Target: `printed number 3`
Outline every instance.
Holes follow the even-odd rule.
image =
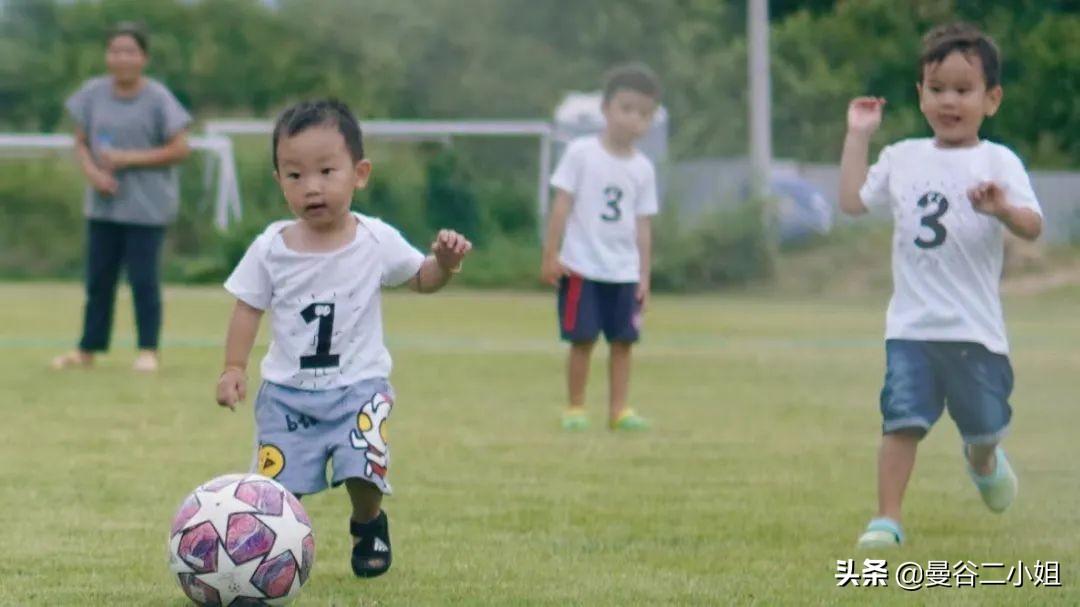
[[[915,239],[915,244],[919,247],[925,249],[935,248],[942,245],[945,241],[947,236],[947,230],[940,222],[941,217],[945,214],[949,207],[948,200],[941,194],[937,192],[928,192],[918,200],[917,205],[921,208],[927,208],[932,204],[936,204],[936,209],[928,214],[922,217],[920,221],[921,225],[933,231],[933,238],[929,240],[924,239],[922,235]]]
[[[615,222],[620,220],[622,216],[622,211],[619,205],[624,192],[617,186],[607,186],[603,192],[607,208],[603,214],[601,214],[601,219],[608,222]]]

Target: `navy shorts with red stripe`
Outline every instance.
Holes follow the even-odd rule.
[[[563,340],[573,342],[590,342],[596,340],[602,330],[608,342],[636,342],[639,338],[641,320],[640,307],[636,298],[637,283],[615,283],[595,281],[576,275],[571,275],[560,279],[558,295],[558,307],[561,336]]]

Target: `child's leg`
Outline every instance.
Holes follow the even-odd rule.
[[[997,443],[986,445],[966,445],[966,455],[974,471],[981,476],[988,476],[995,471],[996,463],[996,459],[994,455],[997,448]]]
[[[934,345],[926,342],[889,339],[886,343],[886,375],[880,399],[882,418],[882,439],[878,456],[878,514],[868,525],[856,544],[861,548],[872,549],[892,547],[903,544],[903,533],[900,526],[902,503],[913,470],[919,440],[927,433],[940,416],[944,408],[944,400],[933,357]]]
[[[376,485],[366,480],[358,478],[350,478],[345,481],[352,505],[350,528],[353,544],[351,563],[354,574],[364,578],[376,577],[385,573],[390,567],[392,560],[387,515],[381,508],[382,492]]]
[[[595,345],[595,341],[586,341],[582,342],[572,342],[568,357],[568,395],[570,407],[585,407],[585,393],[589,371],[592,351]]]
[[[612,421],[617,420],[622,412],[626,409],[628,399],[630,375],[632,343],[617,341],[610,343],[609,374],[609,416]]]
[[[351,520],[361,524],[369,522],[376,518],[380,514],[383,495],[380,489],[373,484],[365,480],[357,478],[349,478],[345,483],[352,506]],[[354,544],[359,539],[354,537]]]
[[[901,521],[901,510],[902,502],[915,462],[918,443],[922,433],[915,431],[899,431],[883,435],[878,458],[878,516],[889,518],[898,523]]]
[[[355,575],[364,578],[376,577],[385,573],[391,567],[392,557],[387,513],[382,508],[383,494],[390,494],[391,488],[386,479],[391,461],[391,451],[387,436],[387,423],[393,408],[393,390],[385,380],[360,381],[349,388],[335,409],[345,413],[334,424],[333,431],[339,442],[333,447],[333,484],[345,483],[352,507],[348,529],[352,537],[351,566]]]

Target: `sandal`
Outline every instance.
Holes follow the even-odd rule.
[[[355,576],[363,578],[370,578],[382,575],[390,568],[392,557],[388,527],[388,520],[385,511],[380,511],[379,515],[374,519],[366,523],[359,523],[354,520],[350,520],[350,534],[358,539],[352,550],[351,565]]]

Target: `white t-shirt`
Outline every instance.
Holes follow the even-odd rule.
[[[407,242],[397,230],[377,219],[354,213],[358,222],[355,239],[339,250],[326,253],[304,253],[293,251],[286,246],[281,233],[293,220],[274,222],[255,240],[225,284],[226,291],[255,308],[270,311],[272,342],[260,366],[263,380],[302,389],[323,390],[350,385],[366,379],[389,378],[392,360],[383,342],[380,290],[382,286],[396,286],[409,280],[417,273],[425,256]]]
[[[589,279],[606,282],[632,283],[640,280],[640,262],[637,239],[637,217],[655,215],[658,211],[658,202],[655,171],[651,162],[639,150],[629,157],[617,157],[605,149],[597,136],[580,137],[570,143],[550,180],[551,185],[573,195],[573,205],[568,219],[559,259],[565,267]]]
[[[980,343],[991,351],[1007,355],[1008,347],[998,285],[1002,271],[1004,226],[998,219],[976,212],[965,192],[982,181],[994,181],[1004,189],[1009,203],[1043,215],[1021,160],[1008,147],[985,140],[970,148],[940,148],[929,138],[903,140],[883,149],[860,191],[862,202],[870,208],[890,206],[895,222],[892,251],[894,291],[887,313],[886,338],[932,341],[966,341]]]

